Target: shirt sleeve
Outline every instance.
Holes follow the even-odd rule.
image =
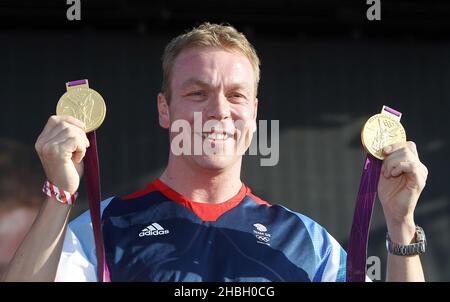
[[[307,232],[313,247],[313,254],[309,255],[312,268],[308,273],[311,281],[316,282],[346,282],[346,252],[336,240],[328,233],[326,229],[310,218],[302,214],[295,212],[283,207],[285,209],[298,217]]]
[[[69,223],[65,235],[62,251],[57,270],[55,281],[60,282],[94,282],[98,281],[97,270],[97,263],[95,245],[92,224],[89,211],[87,211]],[[104,210],[113,198],[111,197],[101,202],[101,214]]]
[[[64,241],[63,248],[59,263],[55,280],[57,282],[93,282],[97,281],[96,269],[96,265],[88,259],[79,239],[69,226],[67,229]]]
[[[346,282],[346,263],[347,253],[333,237],[327,233],[328,241],[327,239],[329,245],[327,251],[326,255],[321,263],[316,273],[315,280],[317,277],[316,281],[329,282]],[[373,282],[366,274],[365,282]]]
[[[334,238],[330,234],[326,233],[327,238],[324,240],[328,245],[326,252],[319,265],[314,277],[314,281],[329,282],[346,282],[346,252]]]

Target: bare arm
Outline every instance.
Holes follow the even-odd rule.
[[[47,198],[30,230],[18,249],[9,265],[3,278],[4,281],[54,281],[60,258],[70,211],[72,206],[60,202],[51,198]],[[84,131],[84,124],[72,117],[51,116],[36,142],[35,146],[48,180],[59,188],[72,194],[77,191],[82,173],[83,168],[82,161],[89,143]]]
[[[397,244],[408,245],[412,243],[415,239],[415,231],[414,212],[421,193],[425,186],[428,174],[428,170],[419,158],[416,146],[414,142],[409,141],[407,142],[394,144],[384,149],[386,156],[383,162],[378,187],[378,193],[382,205],[390,239]],[[388,260],[386,281],[414,281],[418,282],[425,281],[423,270],[419,256],[399,256],[388,254]]]
[[[419,255],[411,256],[398,256],[388,253],[387,272],[386,281],[391,282],[424,282],[425,280],[423,271]],[[400,224],[395,227],[390,227],[389,235],[392,241],[402,245],[406,245],[410,244],[414,241],[415,231],[415,226],[414,222]]]
[[[388,256],[387,272],[386,281],[389,282],[425,282],[424,274],[419,256],[404,257],[400,256],[392,255]]]
[[[63,204],[48,198],[43,205],[31,229],[18,249],[4,276],[4,281],[54,281],[62,249],[62,245],[64,240],[64,235],[67,224],[71,206]]]

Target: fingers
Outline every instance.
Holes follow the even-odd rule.
[[[69,192],[75,192],[78,188],[80,179],[82,175],[82,169],[80,164],[86,154],[86,150],[89,146],[89,141],[84,130],[85,125],[81,121],[69,116],[53,116],[49,118],[42,132],[35,143],[35,147],[47,177],[47,179],[55,185]]]
[[[66,159],[72,159],[75,163],[80,163],[86,152],[86,150],[90,145],[89,141],[83,129],[84,123],[70,116],[51,116],[43,130],[35,145],[36,150],[41,159],[45,162],[52,162],[53,160],[62,161]]]
[[[396,175],[392,174],[394,168],[400,166],[405,166],[399,163],[405,162],[416,163],[421,163],[418,156],[416,144],[412,141],[408,141],[390,145],[383,148],[383,152],[386,156],[383,162],[381,173],[386,177],[395,176],[398,176],[398,168],[395,172]]]
[[[84,157],[86,153],[87,146],[84,141],[82,137],[78,136],[74,136],[76,137],[71,137],[66,139],[65,141],[61,143],[61,149],[63,150],[67,150],[65,155],[66,155],[68,159],[69,157],[76,163],[80,163]]]
[[[81,129],[85,129],[85,124],[81,121],[71,116],[62,116],[52,115],[48,120],[42,132],[41,131],[41,136],[47,136],[50,131],[51,131],[61,123],[64,122],[71,124]]]
[[[60,156],[60,157],[73,159],[75,163],[80,163],[86,153],[86,150],[89,146],[89,141],[84,133],[79,133],[76,129],[70,128],[68,130],[64,130],[60,132],[55,137],[48,141],[47,145],[53,145],[57,146],[56,150]]]
[[[88,144],[84,138],[78,135],[70,136],[66,136],[62,133],[56,137],[52,140],[48,142],[43,146],[41,155],[45,161],[51,162],[57,160],[68,160],[72,159],[75,163],[80,163],[84,156],[85,155]]]
[[[417,172],[417,168],[415,164],[410,162],[397,162],[392,165],[392,168],[389,176],[393,176],[394,177],[398,176],[403,173],[411,173],[418,174],[413,172]]]
[[[51,116],[48,121],[42,132],[39,136],[36,142],[35,147],[38,154],[42,153],[42,149],[45,144],[52,141],[55,137],[61,133],[66,133],[67,137],[75,135],[74,134],[75,131],[81,136],[83,136],[87,138],[83,128],[85,127],[84,123],[70,116]]]
[[[391,145],[391,151],[385,152],[386,156],[383,162],[381,173],[386,178],[397,177],[403,174],[407,174],[409,179],[419,186],[424,186],[428,174],[428,170],[419,159],[416,146],[414,142],[405,142]]]
[[[412,141],[407,141],[405,142],[397,143],[387,146],[383,148],[383,153],[386,155],[388,155],[403,149],[408,149],[414,154],[418,157],[418,154],[416,144]]]
[[[393,153],[385,158],[381,169],[381,173],[387,178],[394,176],[393,174],[392,176],[392,171],[402,163],[414,162],[413,156],[411,151],[402,150],[398,150],[394,153]]]
[[[83,138],[87,143],[89,146],[89,142],[87,138],[86,133],[82,129],[67,122],[63,121],[59,123],[46,135],[46,137],[42,140],[46,140],[46,142],[51,141],[52,141],[58,137],[60,142],[62,141],[62,138],[66,138],[75,136],[79,136]]]
[[[396,160],[391,160],[393,161],[383,163],[382,169],[381,171],[382,175],[386,178],[397,177],[403,174],[407,175],[408,179],[413,182],[409,182],[415,187],[423,188],[425,185],[428,173],[427,169],[421,162],[415,161],[415,162]]]

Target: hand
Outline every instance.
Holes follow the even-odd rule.
[[[89,146],[89,141],[84,131],[85,126],[84,123],[73,117],[69,116],[51,116],[37,140],[35,146],[48,180],[57,187],[74,194],[77,191],[83,171],[83,163],[82,161]]]
[[[420,195],[425,186],[428,173],[426,166],[422,164],[419,159],[415,143],[411,141],[395,144],[385,147],[383,150],[386,156],[383,162],[378,187],[378,195],[382,205],[388,228],[389,234],[392,240],[398,243],[409,244],[415,232],[414,211]]]

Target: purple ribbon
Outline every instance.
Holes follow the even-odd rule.
[[[378,182],[380,175],[382,161],[368,154],[365,163],[361,179],[353,220],[349,241],[347,255],[346,282],[364,282],[366,273],[366,265],[368,238],[368,235],[373,207],[377,192]]]
[[[68,82],[68,86],[70,87],[79,85],[86,84],[87,82],[87,80],[85,79],[81,79],[83,80],[79,80]]]
[[[96,139],[96,132],[94,131],[87,134],[90,143],[90,147],[86,151],[84,159],[85,183],[87,191],[90,212],[93,229],[96,252],[98,277],[100,282],[104,281],[108,282],[110,281],[108,268],[106,264],[105,255],[101,225],[101,215],[100,208],[101,196],[100,177],[97,148]]]
[[[368,241],[368,236],[373,208],[377,192],[381,169],[382,161],[367,153],[367,155],[364,166],[359,189],[356,202],[354,215],[349,239],[347,255],[346,270],[346,282],[365,282],[366,276],[366,265]],[[401,113],[384,105],[383,110],[399,117],[401,116]]]
[[[97,148],[96,136],[96,132],[94,131],[86,134],[91,146],[86,151],[84,159],[84,165],[85,183],[88,197],[90,214],[93,227],[94,238],[97,262],[97,271],[99,282],[110,282],[110,274],[106,263],[101,224],[101,215],[100,208],[101,196],[100,173]],[[88,80],[76,80],[68,83],[68,87],[86,84]]]

